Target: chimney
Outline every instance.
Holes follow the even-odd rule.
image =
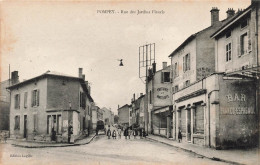
[[[120,108],[119,104],[118,106],[118,110]]]
[[[210,12],[211,12],[211,26],[212,26],[219,22],[219,9],[217,7],[213,7]]]
[[[85,82],[85,74],[83,74],[82,77]]]
[[[135,92],[133,95],[133,101],[135,101]]]
[[[231,18],[230,17],[234,16],[235,12],[233,9],[234,8],[228,8],[227,12],[226,10],[227,16],[227,18]]]
[[[156,65],[155,61],[152,65],[153,72],[155,75],[156,71]]]
[[[19,80],[18,71],[13,71],[11,74],[11,81],[12,85],[13,85],[19,82]]]
[[[82,73],[83,69],[81,68],[79,68],[79,78],[82,78]]]
[[[167,62],[163,62],[162,65],[162,69],[165,69],[167,66]]]

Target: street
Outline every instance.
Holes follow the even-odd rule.
[[[1,160],[0,164],[39,164],[37,165],[46,164],[138,164],[136,163],[143,164],[224,164],[223,162],[219,162],[203,158],[200,157],[191,153],[188,153],[160,143],[148,141],[147,139],[140,139],[138,136],[135,140],[132,136],[130,140],[123,137],[120,139],[109,139],[103,135],[98,135],[90,144],[78,146],[67,147],[45,148],[25,148],[15,147],[10,144],[1,144],[0,147],[2,156],[0,155]]]

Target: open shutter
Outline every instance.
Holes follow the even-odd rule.
[[[241,50],[240,46],[241,40],[241,36],[238,36],[237,41],[237,54],[239,58],[241,55]]]
[[[32,91],[31,94],[31,107],[33,107],[34,98],[33,93],[35,91]]]
[[[37,106],[39,106],[40,94],[40,90],[37,90]]]
[[[251,34],[250,34],[250,29],[247,31],[247,35],[248,35],[248,53],[250,53],[252,50]],[[250,27],[249,27],[250,28]]]
[[[163,72],[162,71],[161,74],[161,83],[165,82],[163,81],[164,77]]]

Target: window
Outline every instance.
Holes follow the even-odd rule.
[[[170,82],[170,72],[161,72],[161,76],[162,80],[161,82],[163,83],[166,82]]]
[[[37,90],[33,90],[32,93],[32,99],[31,97],[32,101],[32,107],[37,106],[39,106],[39,95],[40,97],[39,92],[41,91]]]
[[[177,85],[173,88],[175,88],[175,92],[178,92],[179,88],[178,90],[178,85]]]
[[[27,108],[27,99],[28,93],[26,91],[24,94],[24,108]]]
[[[178,63],[176,62],[174,66],[174,77],[178,77],[179,75]]]
[[[14,130],[20,130],[20,116],[15,116],[15,123]]]
[[[248,20],[246,19],[242,21],[241,24],[241,29],[242,29],[248,25]]]
[[[228,43],[226,46],[226,62],[231,61],[231,43]]]
[[[229,38],[231,35],[231,31],[228,31],[226,34],[226,38]]]
[[[80,107],[81,107],[85,109],[86,107],[86,97],[85,93],[81,92],[80,93]]]
[[[183,71],[185,72],[189,70],[190,70],[190,54],[186,54],[183,58]]]
[[[15,109],[20,109],[20,96],[21,95],[17,94],[15,96]]]
[[[244,34],[240,36],[240,42],[241,46],[240,44],[240,51],[241,49],[240,54],[243,55],[245,54],[248,53],[248,38],[247,33],[244,33]]]

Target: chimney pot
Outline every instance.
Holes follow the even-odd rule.
[[[85,82],[85,74],[82,74],[82,77]]]
[[[211,12],[210,10],[211,14],[211,24],[212,26],[219,22],[219,9],[216,7],[212,7]]]
[[[82,73],[83,69],[81,68],[79,68],[79,78],[82,78]]]
[[[11,81],[12,85],[18,83],[19,81],[18,71],[13,71],[11,74]]]
[[[167,66],[167,62],[163,62],[162,64],[162,68],[165,69]]]
[[[226,10],[227,16],[227,18],[229,18],[235,15],[235,10],[234,12],[233,8],[228,8],[227,12]]]

